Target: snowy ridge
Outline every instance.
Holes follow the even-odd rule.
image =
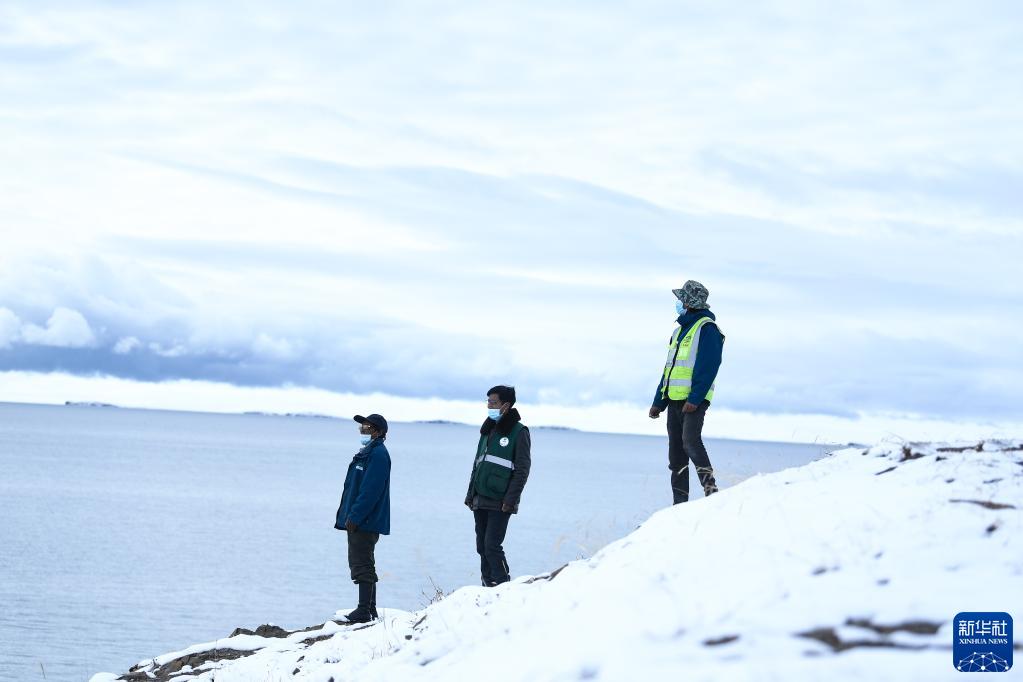
[[[1023,441],[992,441],[979,444],[886,444],[842,450],[806,466],[751,478],[717,495],[658,512],[633,533],[603,549],[590,560],[574,562],[551,574],[520,578],[499,588],[465,587],[417,613],[387,610],[382,620],[369,626],[345,626],[329,621],[320,629],[272,639],[243,634],[140,663],[127,677],[99,673],[92,680],[164,679],[226,682],[256,680],[361,681],[475,680],[535,682],[541,680],[755,680],[786,679],[930,680],[961,679],[951,660],[952,618],[959,611],[1003,611],[1023,615]],[[182,655],[213,650],[246,649],[234,660],[215,660],[169,674],[167,664]]]

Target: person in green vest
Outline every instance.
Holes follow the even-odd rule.
[[[477,551],[481,561],[481,579],[483,586],[495,586],[510,580],[510,571],[503,545],[511,515],[518,512],[520,499],[529,474],[531,463],[531,442],[529,430],[521,422],[521,416],[513,406],[516,399],[514,386],[497,385],[487,391],[488,418],[483,422],[464,504],[474,513]]]
[[[705,286],[691,279],[680,289],[672,290],[676,297],[677,327],[671,336],[668,355],[649,414],[650,418],[657,419],[666,408],[673,505],[689,501],[689,460],[693,462],[706,497],[718,491],[711,462],[702,438],[704,419],[714,394],[714,383],[721,362],[724,337],[707,303],[709,292]]]

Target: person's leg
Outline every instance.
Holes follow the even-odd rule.
[[[673,505],[688,501],[689,487],[689,474],[688,461],[683,441],[683,414],[681,410],[681,402],[671,401],[665,413],[667,421],[669,460],[669,468],[671,472],[671,484],[673,499]]]
[[[375,570],[375,545],[379,538],[379,534],[375,533],[356,531],[347,531],[349,564],[352,580],[358,585],[359,599],[357,608],[345,616],[351,622],[368,622],[376,617],[375,610],[375,585],[378,579]]]
[[[490,570],[486,553],[485,542],[489,515],[487,511],[478,509],[473,511],[475,522],[476,544],[477,551],[480,557],[481,567],[481,582],[483,586],[488,586],[492,584],[492,574]]]
[[[718,491],[712,466],[705,446],[702,439],[702,431],[706,412],[710,405],[709,401],[704,400],[696,411],[684,414],[682,440],[687,458],[693,461],[698,478],[706,496]]]
[[[360,550],[357,539],[352,531],[346,531],[348,563],[351,577],[353,583],[357,583],[356,574],[356,567],[360,565]]]
[[[346,531],[347,547],[348,562],[350,573],[353,583],[358,584],[356,579],[357,567],[360,566],[360,549],[359,542],[352,531]],[[349,620],[360,615],[359,607],[347,613],[345,618]],[[360,603],[361,601],[361,593],[360,595]]]
[[[379,538],[379,534],[375,533],[359,531],[348,531],[349,549],[349,565],[353,582],[360,583],[374,584],[379,580],[375,570],[375,545]]]
[[[380,533],[366,533],[369,537],[367,543],[368,547],[367,556],[367,563],[368,569],[364,584],[368,586],[367,603],[371,618],[377,618],[376,602],[377,586],[379,580],[378,575],[375,569],[375,546],[379,540]]]
[[[491,572],[491,586],[510,581],[510,569],[503,548],[503,544],[511,514],[510,512],[490,511],[487,526],[485,540],[485,551]]]

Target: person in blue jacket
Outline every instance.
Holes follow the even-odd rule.
[[[387,421],[380,414],[371,414],[365,417],[358,415],[353,419],[360,424],[359,430],[362,447],[355,455],[348,468],[341,501],[336,516],[335,528],[347,532],[348,558],[352,581],[358,585],[359,595],[358,607],[347,615],[348,621],[362,623],[378,618],[376,607],[376,585],[378,578],[375,568],[374,548],[381,534],[388,535],[390,530],[389,490],[391,463],[388,451],[384,443],[388,429]]]
[[[666,408],[673,505],[689,501],[689,460],[693,462],[706,497],[718,491],[714,473],[702,436],[705,415],[713,397],[715,379],[721,363],[724,337],[707,303],[709,292],[705,286],[694,280],[688,280],[681,289],[672,289],[676,297],[677,326],[671,338],[668,357],[648,416],[655,420]]]

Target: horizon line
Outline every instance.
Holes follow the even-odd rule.
[[[164,412],[187,414],[251,417],[325,419],[347,421],[348,417],[326,413],[298,412],[279,412],[252,410],[234,411],[200,410],[122,405],[100,401],[88,401],[66,400],[62,402],[29,402],[0,400],[0,405],[39,407],[74,407],[100,410],[104,409]],[[828,441],[821,440],[814,442],[786,440],[757,439],[708,436],[705,440],[712,440],[751,443],[777,443],[799,445],[849,447],[868,446],[864,443]],[[620,436],[667,439],[667,435],[653,435],[644,433],[595,431],[555,424],[544,424],[530,427],[539,430],[548,430],[595,435]],[[390,423],[405,424],[419,424],[450,425],[476,427],[474,423],[438,418],[433,419],[399,420],[389,420]]]

